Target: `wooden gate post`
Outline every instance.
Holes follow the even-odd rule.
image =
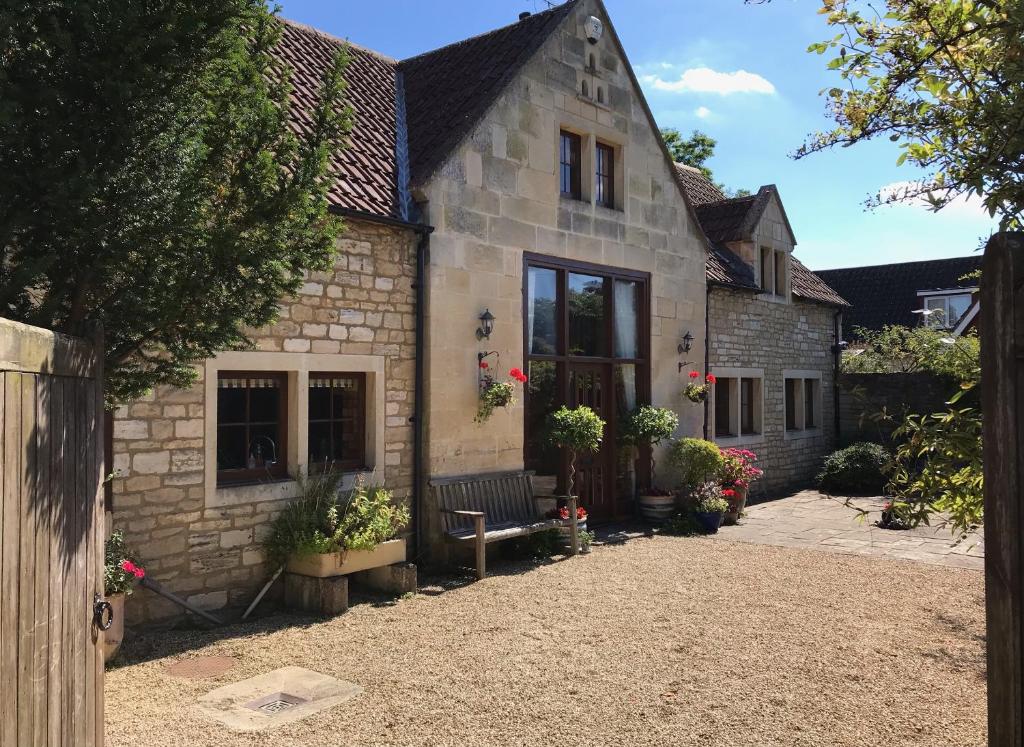
[[[1024,233],[1001,233],[990,238],[984,256],[980,298],[985,515],[984,526],[987,635],[987,660],[989,744],[995,747],[1021,747],[1024,743],[1024,554]]]

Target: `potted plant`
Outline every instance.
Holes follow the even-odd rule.
[[[592,544],[597,535],[594,532],[586,530],[580,530],[579,535],[580,549],[580,553],[587,554],[591,552]]]
[[[112,607],[111,625],[104,633],[104,660],[109,661],[115,656],[123,641],[126,597],[133,592],[135,584],[145,576],[145,572],[128,546],[121,531],[117,530],[112,533],[105,543],[104,584],[104,598]]]
[[[746,504],[750,483],[760,478],[763,474],[762,470],[753,465],[758,456],[753,452],[745,449],[728,448],[722,450],[723,464],[721,475],[721,483],[723,490],[723,495],[729,502],[729,508],[723,521],[727,524],[736,524]]]
[[[568,506],[561,506],[553,509],[547,512],[546,517],[550,519],[558,519],[562,521],[569,522],[570,515]],[[588,514],[584,507],[578,505],[577,510],[577,530],[581,533],[587,530],[587,520]],[[571,527],[567,525],[558,528],[558,532],[567,542],[571,542]]]
[[[722,490],[716,482],[709,482],[698,487],[692,494],[694,516],[703,529],[708,533],[717,533],[729,504],[726,498],[722,496]]]
[[[563,405],[548,416],[548,441],[553,445],[567,450],[569,455],[569,466],[567,484],[567,497],[574,497],[575,462],[579,453],[591,453],[599,450],[603,438],[605,423],[590,407],[580,406],[571,409]],[[575,517],[570,515],[570,532],[578,532],[578,511]]]
[[[676,473],[678,489],[677,495],[681,504],[692,503],[692,494],[700,487],[708,483],[718,483],[724,466],[724,459],[721,451],[717,445],[709,441],[693,438],[682,438],[673,442],[668,451],[667,460]]]
[[[316,476],[300,479],[301,495],[276,518],[265,544],[268,557],[276,566],[285,565],[288,572],[321,578],[342,575],[406,561],[406,541],[398,535],[409,522],[410,515],[407,507],[394,505],[391,493],[380,486],[356,485],[347,496],[342,496],[341,485],[342,473],[331,470]]]
[[[697,371],[691,370],[688,375],[690,381],[683,390],[683,396],[695,404],[703,403],[706,399],[710,386],[716,382],[716,377],[712,374],[708,374],[705,378],[704,382],[698,383],[701,374]]]
[[[481,373],[480,380],[480,399],[477,414],[474,420],[479,423],[484,423],[490,418],[495,409],[513,406],[515,402],[515,384],[525,384],[529,378],[518,368],[510,368],[508,381],[497,381],[489,371],[489,365],[487,361],[481,359],[479,363]]]
[[[651,479],[648,488],[640,493],[638,500],[642,517],[648,521],[660,523],[669,518],[673,510],[674,501],[671,492],[658,487],[656,480],[654,449],[663,441],[672,437],[678,425],[678,416],[671,409],[654,407],[645,405],[634,410],[627,417],[623,426],[623,440],[637,448],[646,447],[650,448]]]

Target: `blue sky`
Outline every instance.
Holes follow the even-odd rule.
[[[709,163],[717,180],[733,188],[777,184],[798,240],[797,254],[812,270],[966,255],[972,253],[995,225],[974,202],[960,201],[935,214],[920,206],[894,206],[865,212],[864,201],[881,188],[920,176],[910,166],[895,166],[898,149],[886,140],[795,160],[789,157],[809,132],[829,127],[819,89],[836,84],[836,76],[824,70],[827,57],[805,53],[808,45],[831,36],[817,12],[816,0],[778,0],[766,5],[744,5],[741,0],[605,0],[608,11],[660,126],[676,127],[686,133],[698,128],[718,140],[716,155]],[[521,10],[543,10],[544,0],[281,0],[283,15],[400,59],[513,22]]]

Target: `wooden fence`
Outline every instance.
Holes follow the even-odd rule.
[[[103,658],[100,634],[93,620],[95,598],[103,593],[103,542],[105,533],[102,499],[102,357],[93,353],[103,348],[99,336],[92,344],[0,318],[0,478],[2,482],[2,528],[0,544],[0,746],[61,745],[68,747],[100,747],[103,742]]]

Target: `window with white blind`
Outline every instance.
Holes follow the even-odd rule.
[[[274,372],[245,372],[223,371],[218,373],[217,388],[217,439],[216,454],[218,483],[253,481],[268,477],[277,478],[286,475],[287,401],[287,374]]]
[[[365,420],[366,416],[365,373],[309,373],[308,411],[308,455],[310,469],[314,471],[336,468],[351,470],[365,467]]]

